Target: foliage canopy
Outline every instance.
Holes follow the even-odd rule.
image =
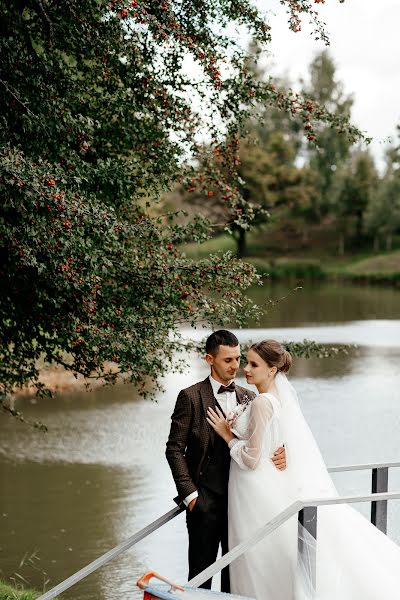
[[[0,301],[1,381],[3,395],[29,381],[38,381],[37,361],[40,356],[89,377],[105,376],[111,382],[116,374],[105,371],[105,364],[113,362],[145,391],[149,379],[155,381],[175,363],[176,350],[185,350],[179,335],[180,325],[239,323],[255,309],[243,293],[256,278],[253,268],[227,255],[194,262],[186,258],[178,248],[184,240],[205,241],[211,232],[207,219],[196,217],[185,225],[171,213],[163,214],[156,200],[178,180],[185,186],[196,185],[206,200],[216,193],[223,195],[231,220],[238,226],[246,224],[238,176],[238,142],[249,113],[260,103],[287,111],[307,126],[306,133],[312,140],[314,123],[322,120],[356,140],[360,134],[343,115],[333,114],[295,93],[278,91],[272,81],[256,81],[248,67],[248,57],[239,37],[231,34],[233,24],[263,47],[270,41],[271,29],[265,17],[247,0],[135,0],[131,1],[73,0],[61,4],[55,0],[1,0],[0,46],[2,58],[0,83],[1,119],[0,187],[2,198],[0,225],[1,281]],[[289,15],[289,27],[296,32],[304,14],[313,19],[317,37],[327,38],[310,1],[281,0]],[[208,155],[202,158],[205,172],[192,183],[196,161],[204,149],[204,138],[208,141]]]

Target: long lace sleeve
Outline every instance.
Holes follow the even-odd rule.
[[[232,458],[243,469],[249,469],[254,470],[257,466],[260,460],[263,449],[266,428],[268,427],[274,413],[273,405],[268,397],[264,395],[260,395],[254,399],[251,405],[247,439],[240,440],[236,438],[229,443],[230,453]]]

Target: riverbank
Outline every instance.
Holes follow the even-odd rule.
[[[39,383],[54,394],[61,394],[71,392],[93,391],[93,390],[103,386],[105,382],[102,378],[89,380],[82,375],[77,375],[61,366],[57,365],[47,364],[40,360],[37,365],[39,372]],[[34,398],[38,390],[37,385],[27,385],[22,388],[16,388],[13,394],[8,400],[9,406],[14,409],[14,403],[17,398],[26,397]],[[118,371],[118,364],[109,362],[104,365],[104,371],[114,373]],[[117,378],[118,383],[122,383],[126,377],[120,376]]]
[[[0,600],[34,600],[40,595],[38,592],[31,590],[20,589],[10,585],[0,580]]]
[[[244,259],[256,267],[257,273],[274,281],[283,281],[292,279],[299,280],[319,280],[343,282],[358,284],[382,285],[400,287],[400,253],[396,253],[399,261],[398,270],[390,270],[384,267],[374,270],[374,265],[379,258],[379,264],[383,264],[386,257],[382,256],[369,258],[343,265],[338,265],[333,262],[298,258],[294,259],[283,258],[272,260],[263,259],[256,257],[249,257]],[[392,264],[392,256],[387,263]]]
[[[283,247],[280,253],[275,249],[268,252],[268,249],[254,243],[249,245],[249,255],[243,259],[254,265],[261,276],[266,277],[274,281],[297,280],[315,280],[340,281],[357,284],[373,284],[400,287],[400,250],[378,254],[354,253],[339,257],[334,254],[321,254],[318,247],[313,253],[292,249],[287,253]],[[190,244],[184,249],[189,257],[200,258],[213,252],[235,252],[235,243],[231,236],[223,235],[200,245]]]

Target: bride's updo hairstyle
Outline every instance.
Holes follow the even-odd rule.
[[[256,343],[251,346],[251,350],[255,352],[271,367],[275,366],[277,370],[287,374],[292,364],[292,356],[277,340],[265,340],[260,342]]]

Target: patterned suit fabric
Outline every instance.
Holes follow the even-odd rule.
[[[216,560],[219,546],[224,554],[228,551],[227,486],[229,474],[230,456],[228,447],[216,434],[206,419],[208,407],[215,409],[216,403],[210,380],[207,379],[180,392],[176,404],[172,417],[170,434],[167,444],[166,454],[178,492],[178,504],[193,492],[198,491],[198,497],[192,510],[186,513],[189,541],[189,580],[201,572]],[[229,568],[225,567],[221,572],[221,591],[230,592]],[[236,385],[237,402],[241,403],[245,397],[253,398],[255,394]],[[211,579],[208,579],[201,587],[211,589]]]
[[[171,418],[171,428],[167,444],[166,455],[177,489],[180,502],[198,488],[200,474],[202,470],[209,446],[214,443],[216,433],[206,421],[207,410],[209,406],[215,410],[216,404],[211,384],[208,378],[203,381],[181,391],[178,396],[174,411]],[[252,399],[256,397],[254,393],[242,387],[237,385],[236,392],[238,405],[248,398]]]

